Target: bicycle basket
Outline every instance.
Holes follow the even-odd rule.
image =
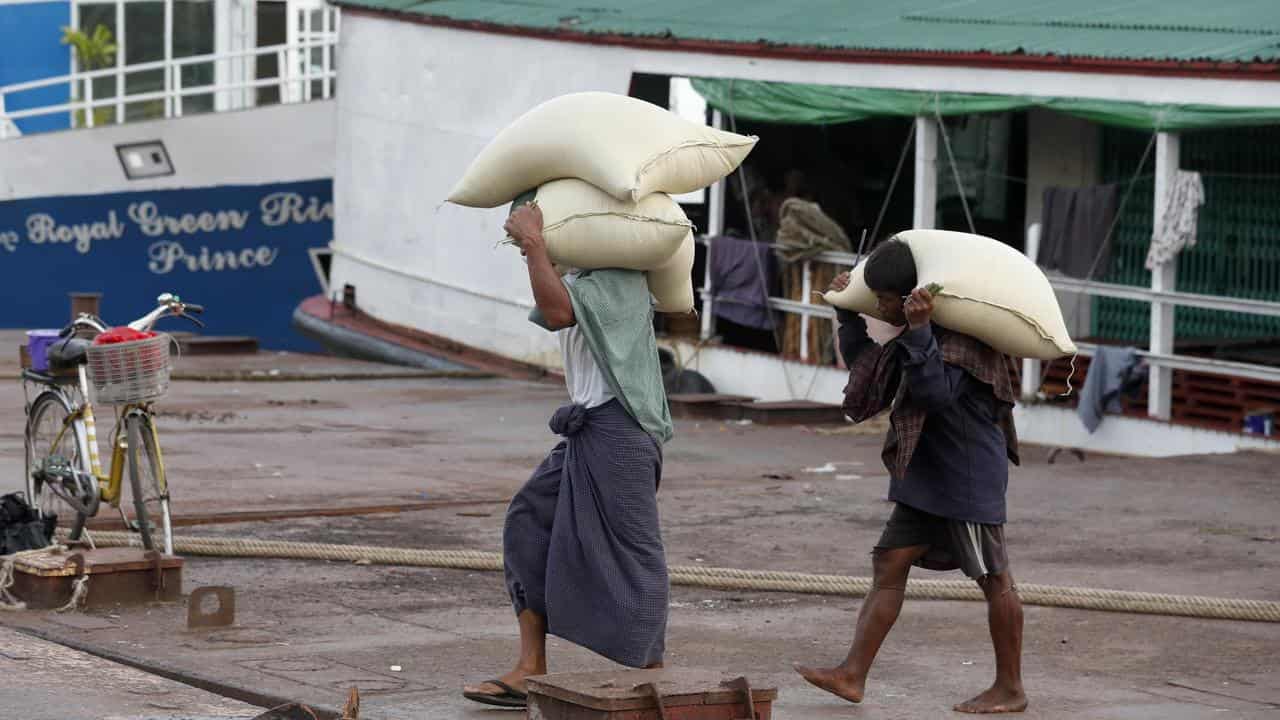
[[[161,397],[169,387],[171,366],[170,353],[171,337],[165,334],[158,334],[153,338],[114,344],[92,345],[87,350],[88,368],[98,402],[110,404],[126,404],[143,402]]]

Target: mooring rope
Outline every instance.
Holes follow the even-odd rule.
[[[498,572],[504,567],[500,553],[471,550],[438,550],[264,540],[244,538],[198,537],[174,537],[174,552],[200,556],[325,560]],[[1280,623],[1280,602],[1019,583],[1017,588],[1023,602],[1030,605],[1162,615]],[[694,566],[675,566],[668,568],[672,585],[721,590],[777,592],[855,597],[864,597],[871,586],[871,578],[794,572]],[[910,579],[905,593],[908,598],[938,600],[983,600],[983,594],[970,581]],[[92,535],[99,546],[141,546],[137,534],[99,531]]]

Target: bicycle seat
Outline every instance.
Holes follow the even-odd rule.
[[[47,349],[47,356],[48,364],[51,370],[68,370],[87,363],[87,349],[92,343],[88,339],[71,337],[54,343]]]

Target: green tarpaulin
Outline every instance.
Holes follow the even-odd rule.
[[[1162,105],[1089,99],[930,92],[722,79],[692,79],[693,86],[713,107],[741,119],[784,124],[830,124],[850,122],[878,116],[965,115],[1043,107],[1103,124],[1136,129],[1175,131],[1241,126],[1253,126],[1280,123],[1280,108],[1248,108],[1196,105]]]

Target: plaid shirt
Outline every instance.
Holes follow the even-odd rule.
[[[856,340],[854,357],[845,356],[850,372],[843,405],[844,413],[855,422],[861,422],[891,408],[890,428],[882,454],[885,465],[893,478],[902,479],[919,443],[927,415],[926,411],[902,402],[907,390],[902,367],[902,354],[896,339],[881,347],[865,336],[865,324],[862,338]],[[999,424],[1005,436],[1007,457],[1015,464],[1019,464],[1018,443],[1012,414],[1015,398],[1010,377],[1011,359],[969,336],[944,330],[934,325],[935,335],[944,363],[963,369],[976,379],[991,387],[1001,408]],[[862,323],[860,318],[841,314],[842,327],[847,320]]]

